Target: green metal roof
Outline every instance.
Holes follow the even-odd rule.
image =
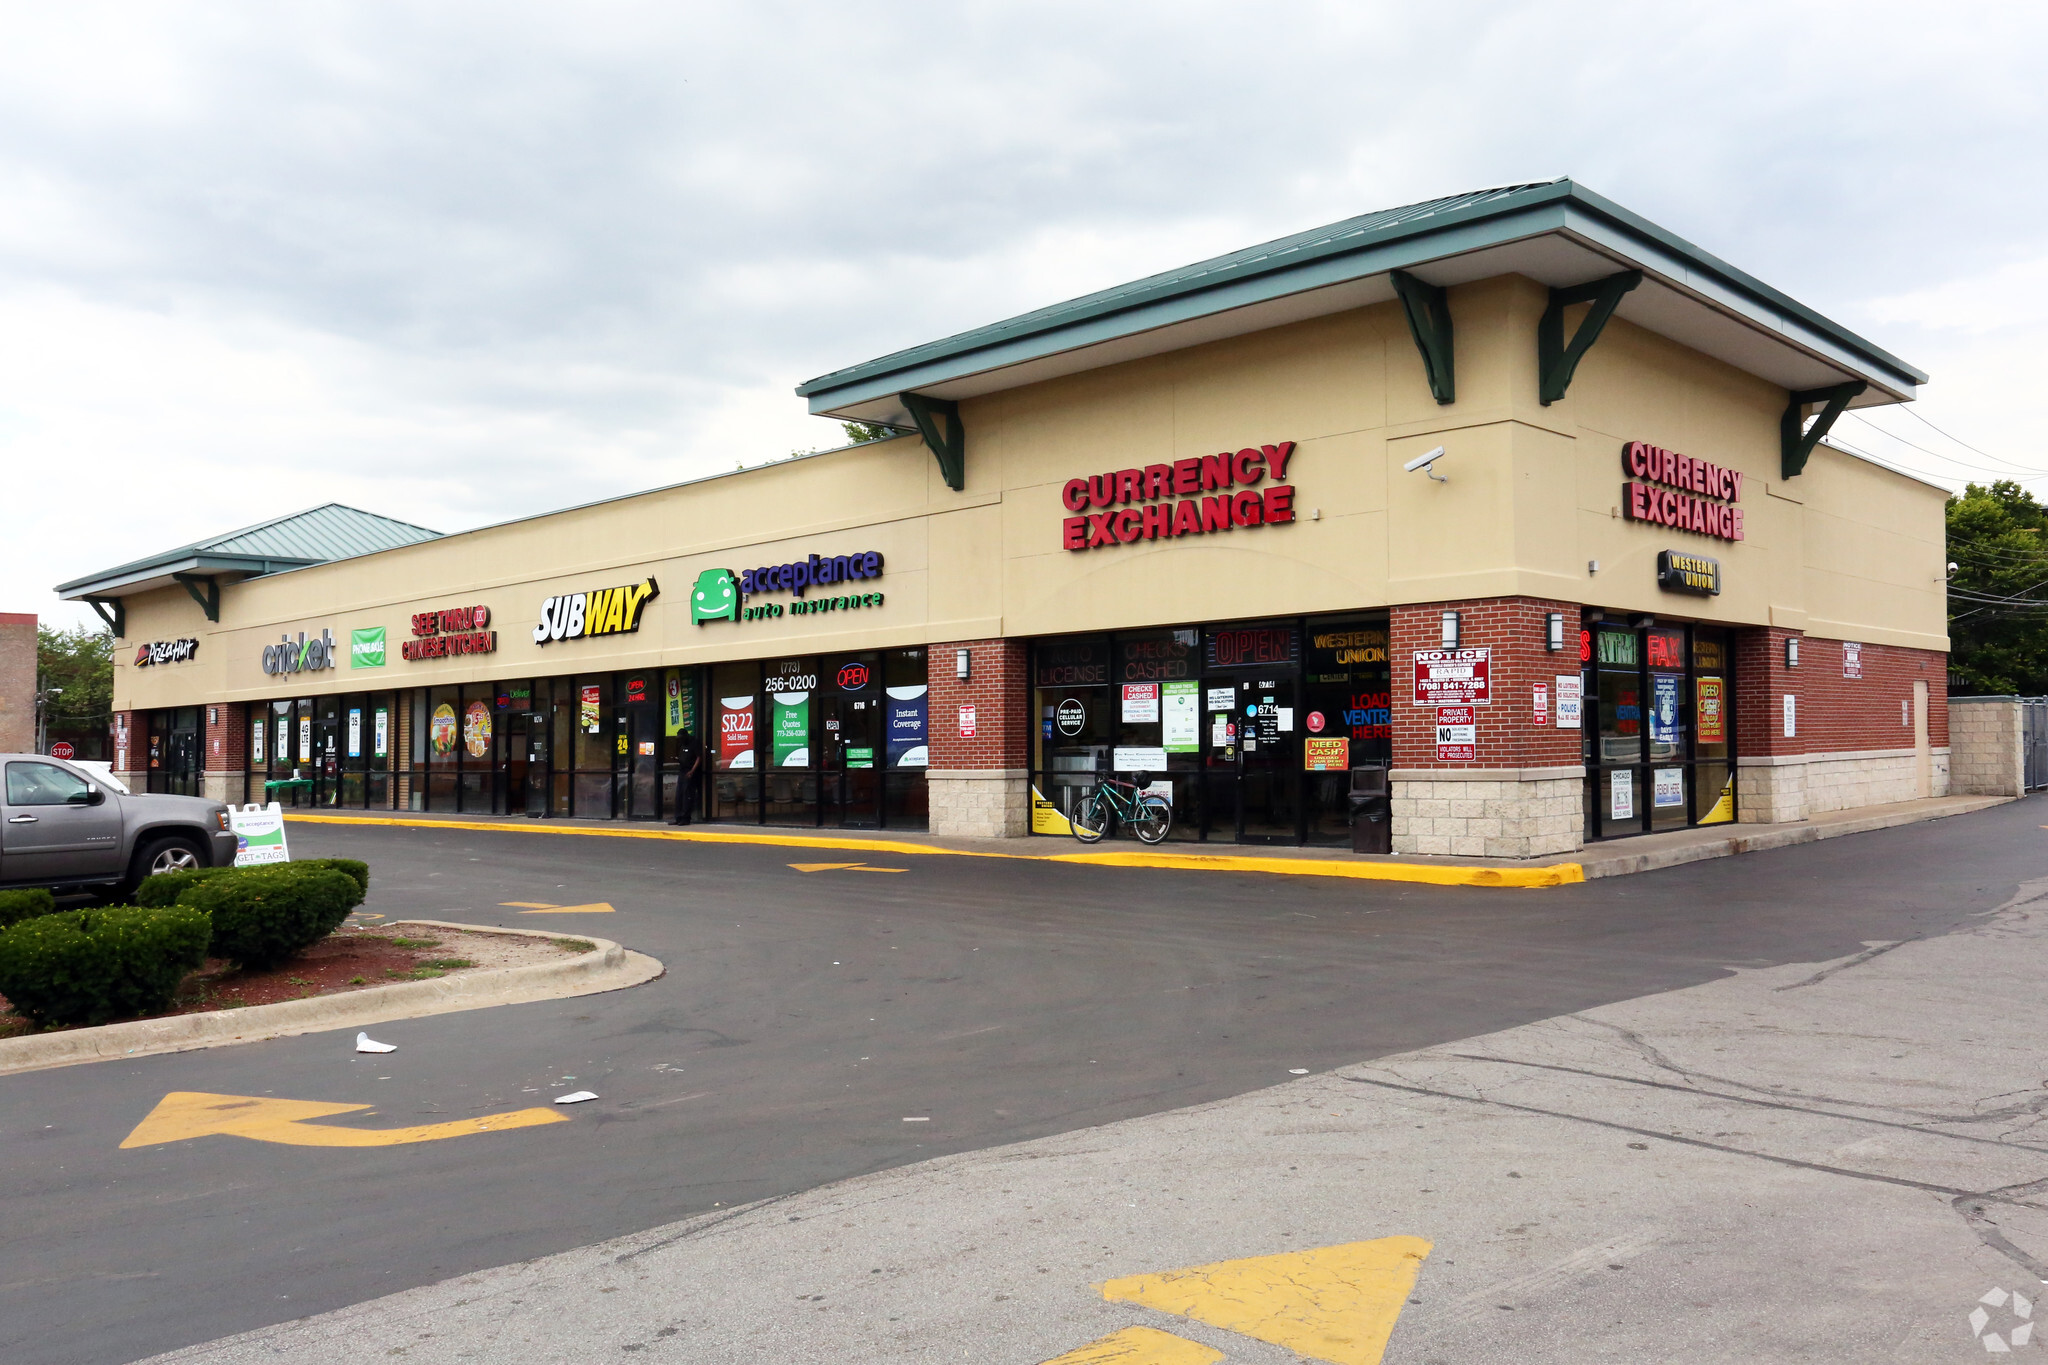
[[[347,558],[439,538],[442,533],[340,504],[330,503],[214,536],[60,584],[55,591],[66,599],[112,595],[160,586],[173,572],[230,573],[247,577]]]
[[[828,373],[798,386],[814,413],[832,412],[906,390],[915,390],[1237,308],[1552,233],[1564,233],[1596,252],[1646,271],[1681,292],[1810,353],[1828,364],[1905,395],[1927,375],[1759,280],[1568,179],[1502,186],[1369,213],[1107,289]]]

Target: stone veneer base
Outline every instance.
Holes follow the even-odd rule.
[[[1024,769],[933,769],[926,771],[930,833],[943,837],[1020,838],[1029,835],[1029,772]]]
[[[1557,767],[1524,769],[1395,769],[1390,772],[1393,852],[1398,853],[1470,857],[1531,858],[1575,852],[1583,845],[1583,767]]]

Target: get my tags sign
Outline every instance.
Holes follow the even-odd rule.
[[[1470,706],[1490,704],[1490,647],[1414,651],[1414,706]]]
[[[289,861],[281,802],[271,802],[266,806],[250,805],[242,807],[230,807],[230,825],[237,838],[237,851],[233,866],[242,867]]]
[[[1444,706],[1436,709],[1436,760],[1444,762],[1476,762],[1476,711],[1471,706]]]

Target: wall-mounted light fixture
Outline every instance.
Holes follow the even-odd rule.
[[[1647,629],[1655,625],[1656,619],[1653,615],[1644,614],[1634,617],[1632,624],[1636,629]]]
[[[1559,652],[1563,650],[1565,636],[1564,617],[1562,613],[1548,613],[1546,619],[1546,649],[1551,652]]]
[[[1600,561],[1597,559],[1590,559],[1587,563],[1587,571],[1589,576],[1596,574],[1600,569]]]
[[[956,678],[961,681],[966,681],[970,679],[971,669],[971,650],[964,648],[956,649]]]
[[[1461,624],[1460,613],[1456,611],[1444,611],[1441,618],[1441,647],[1446,650],[1460,648]]]
[[[1785,666],[1789,669],[1799,667],[1799,637],[1793,636],[1787,638],[1785,642]]]

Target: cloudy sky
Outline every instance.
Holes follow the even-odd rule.
[[[1932,373],[1917,418],[1893,410],[1837,427],[1844,440],[1947,483],[2048,466],[2037,395],[2048,349],[2046,9],[2038,4],[1538,4],[880,3],[858,6],[669,3],[2,4],[0,14],[0,609],[86,620],[53,583],[201,536],[333,499],[451,531],[839,442],[790,390],[815,374],[1072,295],[1359,212],[1470,188],[1567,174],[1771,282]]]

